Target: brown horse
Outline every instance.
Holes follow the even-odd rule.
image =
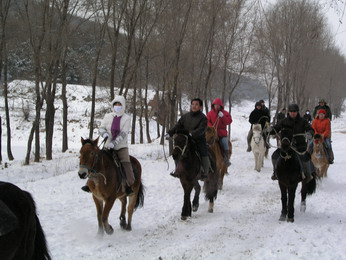
[[[216,168],[219,169],[218,173],[219,177],[218,182],[218,189],[222,191],[223,185],[223,181],[225,174],[228,174],[227,169],[228,167],[225,165],[223,155],[223,151],[220,144],[219,139],[216,128],[211,126],[208,126],[206,132],[206,139],[210,149],[214,152],[216,159]],[[232,152],[232,145],[230,141],[229,140],[228,146],[229,144],[229,151],[228,156],[230,159]]]
[[[327,158],[326,150],[324,146],[324,141],[323,136],[319,135],[321,134],[315,134],[313,140],[313,150],[311,156],[311,160],[314,165],[316,169],[316,173],[318,177],[327,177],[327,171],[329,167],[328,156]]]
[[[127,198],[122,185],[123,180],[121,168],[117,165],[109,151],[105,150],[100,150],[97,145],[98,143],[98,138],[95,140],[85,139],[81,138],[82,146],[80,150],[80,167],[78,173],[80,178],[83,179],[88,178],[87,184],[90,190],[97,209],[98,229],[98,234],[103,235],[104,231],[108,234],[113,234],[113,227],[108,222],[108,217],[111,209],[116,199],[121,201],[120,225],[123,229],[130,230],[132,229],[131,225],[133,212],[138,207],[143,206],[144,200],[144,187],[141,181],[141,166],[137,159],[131,156],[130,155],[131,162],[135,176],[135,182],[133,186],[134,193],[129,197],[129,204],[127,209],[128,213],[127,223],[125,215],[126,213]]]
[[[35,202],[29,193],[10,183],[4,182],[0,182],[0,258],[4,260],[11,259],[51,259],[46,242],[45,236],[36,212]]]

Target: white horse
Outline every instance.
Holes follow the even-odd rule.
[[[251,148],[255,158],[255,170],[259,172],[260,172],[262,167],[263,167],[263,163],[266,149],[263,136],[262,133],[262,129],[261,124],[253,124],[252,128],[253,134],[251,141]]]

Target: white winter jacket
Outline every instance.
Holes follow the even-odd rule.
[[[114,112],[114,111],[105,115],[103,119],[99,128],[99,135],[103,137],[104,133],[108,133],[109,137],[105,145],[106,146],[111,142],[115,145],[114,150],[118,150],[122,148],[128,147],[128,134],[130,130],[131,124],[131,117],[125,113],[126,104],[125,100],[123,96],[116,96],[111,102],[112,109],[115,102],[120,102],[122,105],[122,110],[118,113]],[[113,140],[112,141],[112,136],[111,129],[113,120],[115,116],[121,116],[120,125],[120,132],[117,137]]]

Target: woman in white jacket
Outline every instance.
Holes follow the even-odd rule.
[[[103,119],[99,128],[99,135],[106,139],[105,147],[117,153],[126,175],[126,184],[125,191],[127,195],[130,195],[133,191],[131,187],[134,183],[135,179],[132,167],[130,160],[128,148],[128,132],[130,131],[131,123],[131,117],[125,113],[126,104],[124,96],[116,96],[111,102],[113,112],[106,114]],[[82,189],[88,191],[83,186]]]

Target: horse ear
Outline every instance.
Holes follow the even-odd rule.
[[[83,146],[85,143],[85,138],[84,140],[82,136],[81,138],[81,142]]]

